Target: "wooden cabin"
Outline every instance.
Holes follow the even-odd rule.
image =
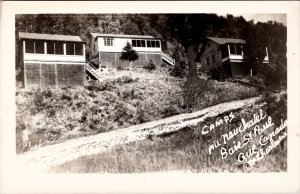
[[[19,32],[19,39],[22,52],[21,60],[24,65],[24,81],[25,87],[37,85],[50,85],[54,86],[67,85],[84,85],[86,75],[85,72],[85,42],[82,41],[79,36],[58,35],[50,34],[29,33]]]
[[[153,36],[141,35],[135,35],[113,34],[107,34],[91,33],[90,46],[94,53],[97,53],[97,57],[99,57],[99,69],[100,73],[108,71],[115,68],[122,67],[126,67],[128,62],[123,62],[119,59],[122,51],[128,42],[132,45],[133,49],[137,51],[139,55],[139,59],[133,62],[133,67],[142,67],[151,60],[152,60],[155,65],[160,65],[164,62],[170,65],[174,65],[175,63],[174,59],[162,52],[161,45],[161,41]]]
[[[247,68],[243,63],[243,55],[244,57],[243,49],[243,45],[246,44],[245,40],[240,39],[226,38],[206,37],[206,39],[201,50],[200,57],[201,64],[202,68],[205,72],[213,72],[211,71],[217,69],[226,75],[230,77],[235,77],[233,76],[239,75],[252,74],[252,70]],[[263,63],[269,63],[268,51],[266,46],[266,56]]]

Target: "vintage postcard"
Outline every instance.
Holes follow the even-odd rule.
[[[77,192],[81,193],[132,192],[144,193],[153,192],[185,193],[218,192],[299,192],[299,86],[299,2],[161,2],[145,1],[111,2],[77,2],[1,2],[1,177],[5,177],[0,183],[1,192]]]

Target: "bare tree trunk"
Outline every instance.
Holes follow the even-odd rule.
[[[132,70],[132,60],[131,62],[130,60],[129,65],[130,73]]]
[[[188,48],[189,65],[189,67],[188,78],[186,79],[191,80],[198,80],[197,69],[195,63],[195,50],[196,46],[194,45],[189,45]]]

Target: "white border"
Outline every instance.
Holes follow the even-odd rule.
[[[118,1],[104,2],[11,2],[0,2],[1,26],[0,40],[1,44],[0,88],[1,100],[0,125],[1,129],[0,140],[1,155],[0,164],[0,192],[32,192],[94,193],[113,192],[117,193],[148,192],[175,192],[179,193],[196,192],[243,192],[247,193],[260,192],[284,193],[300,191],[299,144],[299,125],[299,101],[300,97],[299,88],[300,81],[299,76],[300,71],[299,64],[299,17],[299,2],[273,2],[269,1],[265,2],[223,2],[206,2],[202,1],[176,2],[169,1],[165,2],[142,1],[116,2]],[[37,13],[218,13],[222,14],[249,13],[287,13],[288,43],[288,128],[288,173],[270,173],[230,174],[222,173],[214,174],[166,173],[132,174],[128,175],[124,174],[106,174],[102,175],[92,174],[26,174],[14,168],[15,156],[15,95],[14,91],[15,83],[15,37],[15,14]]]

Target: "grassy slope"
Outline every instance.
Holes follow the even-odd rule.
[[[220,149],[215,150],[210,157],[208,153],[208,147],[214,139],[219,139],[224,132],[231,130],[240,125],[240,118],[244,118],[249,121],[253,114],[258,112],[261,106],[255,106],[247,109],[234,112],[235,116],[238,120],[227,125],[223,125],[212,133],[207,135],[201,135],[200,131],[204,124],[209,124],[218,119],[223,118],[224,115],[220,115],[216,118],[211,119],[206,121],[196,128],[184,131],[165,137],[158,137],[138,142],[131,143],[126,145],[117,146],[113,149],[105,153],[82,157],[73,161],[68,162],[52,169],[55,172],[104,173],[135,173],[157,171],[182,170],[196,172],[256,172],[278,172],[287,170],[287,154],[286,139],[266,157],[255,165],[251,167],[237,162],[237,152],[232,156],[222,160],[220,156]],[[278,102],[272,100],[263,107],[264,113],[270,115],[277,122],[279,118],[286,119],[286,99]],[[242,134],[233,139],[236,141],[242,138]],[[268,129],[265,133],[272,131],[275,127]],[[256,142],[259,140],[255,138],[250,142]],[[240,150],[245,152],[249,146]],[[229,141],[231,145],[233,140]]]
[[[67,139],[91,135],[128,126],[158,119],[185,112],[192,111],[191,109],[186,108],[181,87],[184,81],[183,79],[176,78],[169,76],[167,72],[161,71],[150,72],[143,70],[139,70],[132,72],[122,71],[101,82],[89,82],[83,87],[40,88],[22,89],[18,89],[16,94],[17,116],[17,153],[24,151],[28,148],[22,147],[22,140],[21,133],[26,129],[29,133],[30,147],[37,145],[43,146],[49,144],[61,142]],[[222,102],[236,99],[240,99],[259,95],[255,89],[232,83],[211,81],[211,87],[200,96],[196,100],[193,110],[196,110]]]

